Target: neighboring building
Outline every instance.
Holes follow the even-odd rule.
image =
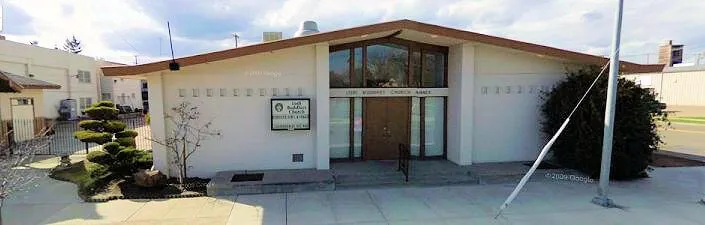
[[[661,103],[666,103],[670,110],[682,106],[694,106],[705,107],[705,78],[705,65],[700,65],[696,66],[674,67],[666,67],[662,71],[650,73],[627,74],[621,76],[634,81],[642,87],[650,89],[657,94],[657,98]]]
[[[101,80],[104,79],[100,67],[108,63],[93,58],[56,49],[51,49],[5,40],[3,36],[0,36],[0,87],[0,116],[3,122],[1,131],[6,132],[9,127],[13,127],[16,134],[30,137],[43,127],[47,120],[52,120],[59,117],[59,111],[62,100],[73,99],[75,103],[74,109],[79,112],[99,100],[101,96]],[[106,93],[118,93],[118,101],[123,100],[124,104],[141,108],[141,97],[140,80],[135,80],[106,78],[119,81],[110,82]]]
[[[0,120],[3,124],[0,124],[0,142],[6,141],[7,137],[5,134],[12,129],[14,140],[18,141],[30,139],[45,126],[47,116],[44,109],[45,105],[44,102],[47,90],[56,90],[61,88],[61,86],[51,83],[23,76],[0,70]]]
[[[331,162],[342,160],[385,160],[396,159],[399,144],[410,146],[412,156],[419,160],[448,160],[462,166],[477,163],[533,160],[546,140],[540,131],[540,92],[548,89],[565,77],[566,69],[574,69],[589,65],[603,65],[609,60],[601,57],[407,20],[401,20],[321,33],[301,32],[302,36],[175,59],[181,70],[170,70],[171,60],[131,66],[103,67],[104,73],[113,76],[144,78],[149,84],[149,103],[153,139],[163,140],[173,126],[164,118],[174,106],[185,100],[200,107],[203,121],[213,121],[213,128],[220,130],[222,137],[201,142],[201,150],[191,157],[191,176],[209,177],[223,170],[299,169],[308,168],[329,169]],[[169,153],[161,146],[155,144],[153,148],[155,167],[170,174]],[[622,62],[622,71],[640,72],[658,71],[663,65],[644,65]],[[311,28],[316,24],[306,23],[306,27]]]
[[[115,78],[103,76],[101,79],[101,100],[108,100],[120,105],[129,106],[133,109],[143,109],[142,92],[142,85],[143,81],[138,79]],[[102,66],[116,66],[123,65],[125,64],[120,64],[102,61]]]
[[[659,46],[659,63],[669,64],[661,70],[655,71],[648,73],[629,73],[620,76],[634,81],[642,87],[647,88],[657,95],[657,99],[668,106],[668,111],[677,111],[688,110],[703,111],[705,106],[705,85],[705,65],[691,64],[693,65],[682,64],[683,45],[673,45],[671,40],[667,40],[663,45]]]
[[[51,49],[4,40],[0,40],[0,69],[7,72],[18,75],[48,82],[54,84],[59,85],[61,89],[53,89],[43,90],[44,96],[42,110],[41,114],[47,118],[53,119],[58,117],[59,105],[61,100],[66,99],[76,99],[78,104],[77,106],[79,110],[97,101],[99,96],[99,79],[103,75],[99,69],[99,65],[93,58],[56,49]]]

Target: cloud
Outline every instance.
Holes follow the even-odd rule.
[[[313,20],[319,22],[319,29],[324,31],[405,18],[587,53],[601,55],[608,55],[612,34],[615,2],[600,0],[542,0],[534,1],[512,0],[409,0],[405,1],[391,0],[328,1],[318,0],[284,0],[262,1],[222,0],[152,0],[148,1],[136,0],[6,0],[5,33],[9,39],[26,43],[35,39],[44,47],[61,46],[65,38],[74,34],[84,43],[85,54],[125,63],[133,63],[136,54],[140,63],[166,58],[169,54],[166,20],[171,22],[175,54],[179,57],[234,47],[233,32],[240,36],[240,46],[259,42],[263,31],[282,31],[285,37],[291,37],[302,20]],[[693,0],[671,1],[661,0],[626,1],[624,15],[621,52],[625,60],[654,63],[658,44],[667,38],[686,45],[686,59],[705,50],[705,1]]]

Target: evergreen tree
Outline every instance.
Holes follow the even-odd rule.
[[[69,39],[67,38],[63,47],[64,50],[75,54],[78,54],[83,51],[82,50],[81,42],[73,35],[71,39]]]

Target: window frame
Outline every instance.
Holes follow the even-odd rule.
[[[429,52],[435,52],[440,53],[444,56],[443,69],[443,81],[441,87],[423,87],[425,88],[448,88],[448,47],[435,45],[407,40],[393,37],[384,37],[374,39],[329,46],[329,54],[335,52],[346,50],[348,50],[350,55],[349,65],[348,67],[349,71],[350,87],[330,87],[331,89],[338,88],[368,88],[365,78],[367,77],[367,47],[380,44],[393,44],[406,47],[408,52],[407,57],[406,84],[406,88],[418,88],[423,86],[420,81],[418,85],[414,83],[411,76],[413,67],[412,62],[413,52],[419,52],[421,55],[421,59],[419,62],[419,80],[422,81],[421,75],[423,74],[423,65],[424,53]],[[362,78],[357,78],[355,72],[355,48],[362,48],[361,58],[362,56]],[[356,78],[361,80],[361,83],[359,87],[353,84]]]

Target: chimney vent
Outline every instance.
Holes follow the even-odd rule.
[[[312,21],[305,21],[301,23],[299,29],[294,35],[294,37],[297,37],[304,36],[312,34],[317,33],[319,32],[318,27],[316,22]]]
[[[281,40],[282,38],[282,32],[263,32],[263,42],[267,42]]]
[[[670,67],[676,64],[682,63],[683,59],[683,50],[684,45],[673,45],[673,40],[666,40],[663,44],[659,46],[659,51],[658,64],[664,64],[669,67]]]

